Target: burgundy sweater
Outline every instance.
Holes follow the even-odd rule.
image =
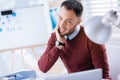
[[[61,49],[58,49],[55,45],[56,40],[56,36],[55,33],[52,33],[47,45],[47,47],[44,53],[41,57],[39,61],[38,60],[38,65],[41,71],[46,72],[53,66],[56,61],[57,61],[58,57],[60,57],[64,64],[67,69],[68,72],[71,73],[81,71],[93,69],[98,68],[102,68],[103,70],[103,78],[109,79],[110,78],[109,75],[109,68],[106,52],[105,46],[103,45],[99,45],[94,43],[85,36],[87,35],[85,35],[83,27],[81,27],[80,31],[76,37],[69,41],[66,40],[65,42],[65,46]]]

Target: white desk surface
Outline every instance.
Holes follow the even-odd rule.
[[[46,73],[37,73],[37,78],[34,80],[45,80],[46,77],[51,76],[55,76],[60,74],[56,74]]]

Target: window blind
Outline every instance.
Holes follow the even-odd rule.
[[[120,0],[82,0],[82,3],[84,7],[84,14],[88,17],[98,15],[103,15],[108,11],[112,9],[118,9],[119,8],[120,10]]]

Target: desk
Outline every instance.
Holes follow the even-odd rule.
[[[51,76],[55,76],[60,74],[56,74],[46,73],[38,73],[37,71],[37,78],[34,80],[45,80],[46,77]]]

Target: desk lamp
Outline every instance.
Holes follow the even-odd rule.
[[[84,26],[85,32],[88,38],[92,41],[98,44],[105,44],[108,40],[110,37],[112,33],[112,27],[115,27],[113,26],[120,28],[120,15],[119,11],[111,10],[108,12],[107,13],[107,14],[103,16],[96,16],[92,17],[85,22]]]

